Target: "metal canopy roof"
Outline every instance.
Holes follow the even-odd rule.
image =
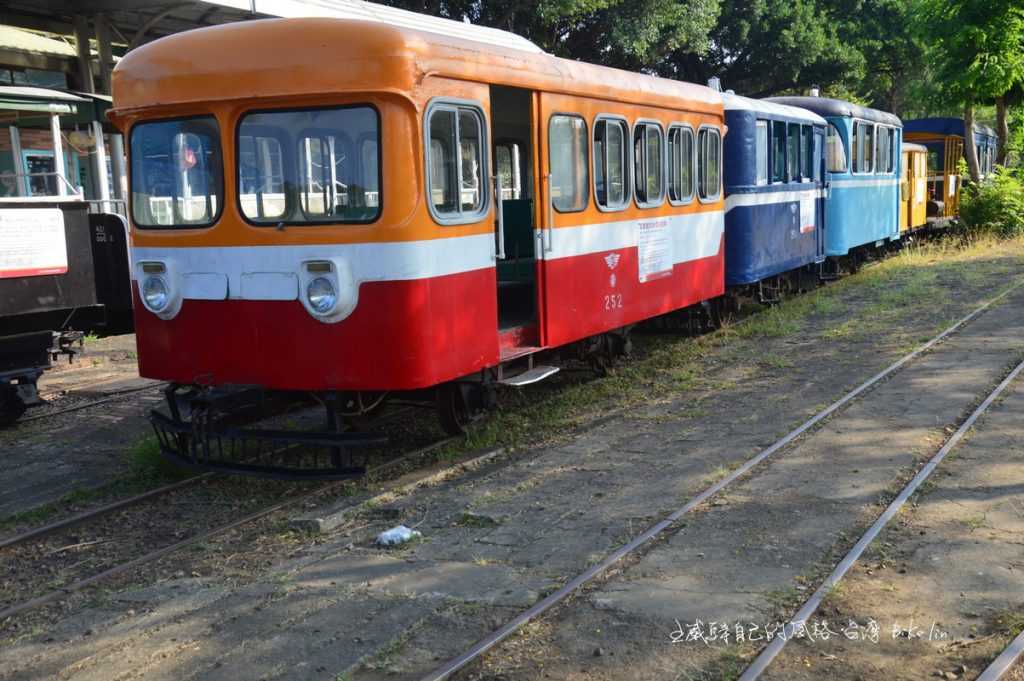
[[[0,11],[0,24],[64,34],[73,34],[75,16],[90,16],[102,13],[112,28],[114,41],[134,47],[160,37],[191,29],[256,18],[291,17],[325,17],[348,18],[376,21],[534,52],[541,52],[540,48],[526,39],[509,32],[416,13],[359,0],[200,0],[189,2],[164,0],[8,0]]]
[[[46,88],[22,86],[0,86],[0,109],[9,111],[54,113],[61,114],[76,114],[79,105],[88,103],[89,99],[67,92]]]

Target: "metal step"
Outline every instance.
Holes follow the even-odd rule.
[[[538,382],[553,375],[559,371],[559,367],[540,365],[514,376],[502,379],[498,383],[511,386],[523,386]]]

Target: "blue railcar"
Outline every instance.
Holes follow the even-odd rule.
[[[824,117],[828,121],[825,146],[826,166],[826,203],[825,256],[839,257],[899,239],[899,168],[902,145],[902,121],[893,114],[834,99],[818,97],[774,97],[767,101],[808,109]]]
[[[824,258],[824,207],[822,163],[826,122],[821,116],[805,109],[728,94],[725,98],[727,133],[725,140],[725,277],[727,286],[740,286],[771,281],[775,277],[820,263]]]

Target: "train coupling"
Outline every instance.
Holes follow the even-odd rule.
[[[383,434],[343,430],[330,401],[324,401],[328,411],[327,428],[319,431],[293,429],[286,416],[314,407],[317,402],[309,394],[272,391],[252,386],[200,387],[171,384],[165,391],[168,414],[154,408],[149,416],[163,456],[176,464],[193,469],[283,479],[337,480],[358,478],[366,474],[369,451],[386,443],[388,439]],[[283,426],[276,429],[253,427],[260,422],[267,420]]]

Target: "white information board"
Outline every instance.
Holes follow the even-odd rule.
[[[667,216],[639,222],[637,227],[638,231],[637,237],[638,249],[639,279],[640,283],[667,276],[672,275],[673,261],[672,236],[670,229],[670,221]]]
[[[816,196],[800,197],[800,233],[804,234],[815,231],[816,217]]]
[[[49,275],[66,273],[68,269],[67,250],[63,212],[57,208],[0,208],[0,278]]]

